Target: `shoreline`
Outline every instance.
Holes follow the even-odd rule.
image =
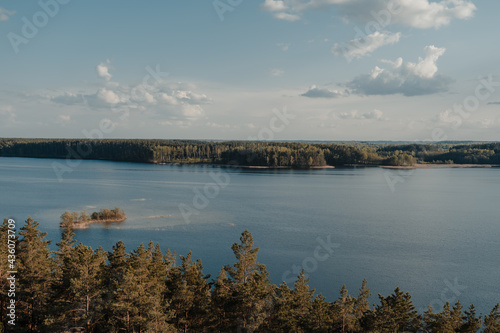
[[[415,164],[417,165],[409,166],[394,166],[380,165],[379,167],[386,169],[425,169],[448,168],[489,168],[500,167],[500,165],[492,164]]]
[[[151,162],[151,164],[158,165],[164,165],[187,166],[203,166],[216,167],[227,168],[250,169],[291,169],[296,170],[319,169],[333,169],[337,167],[335,166],[328,165],[322,166],[312,166],[308,168],[291,167],[285,166],[270,166],[248,165],[225,164],[209,163],[181,163],[177,162],[169,163],[161,163]]]
[[[260,169],[299,170],[322,169],[349,168],[359,168],[378,167],[386,169],[421,169],[444,168],[491,168],[500,167],[500,164],[435,164],[431,163],[423,164],[417,164],[409,166],[397,166],[377,164],[350,164],[335,166],[331,165],[317,166],[313,166],[305,168],[282,166],[269,166],[247,165],[222,164],[212,163],[183,163],[177,162],[167,163],[163,162],[159,163],[154,161],[144,162],[116,161],[118,160],[88,159],[76,159],[74,160],[89,161],[103,161],[121,163],[128,163],[147,164],[158,165],[181,166],[200,166],[242,169]],[[0,156],[6,158],[20,158],[43,159],[66,160],[66,158],[48,157],[15,156]],[[97,221],[91,223],[97,223],[101,222],[105,223],[118,222],[123,222],[121,221]]]

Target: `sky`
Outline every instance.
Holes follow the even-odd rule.
[[[119,0],[95,1],[47,0],[33,1],[1,0],[0,5],[0,137],[77,138],[132,138],[240,140],[413,141],[470,140],[500,141],[500,45],[498,41],[500,1],[484,0],[196,0],[143,1]]]

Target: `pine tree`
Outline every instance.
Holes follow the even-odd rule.
[[[152,299],[151,305],[148,316],[149,320],[149,324],[147,326],[148,331],[161,333],[168,332],[173,332],[174,328],[169,324],[174,314],[170,307],[170,300],[166,299],[166,283],[168,271],[170,271],[173,265],[175,258],[169,251],[164,255],[158,243],[155,245],[151,241],[148,246],[149,260],[148,270],[151,281],[149,292]]]
[[[109,330],[121,328],[127,330],[130,328],[126,319],[122,319],[127,317],[127,308],[125,305],[125,314],[121,313],[122,308],[122,304],[118,304],[118,288],[124,285],[125,276],[129,265],[127,261],[128,256],[125,245],[121,240],[112,247],[112,252],[108,252],[108,262],[105,278],[105,286],[107,286],[105,293],[104,315],[106,324]],[[129,289],[125,288],[123,291],[125,294],[124,300],[130,299],[126,296]]]
[[[462,311],[463,308],[459,300],[457,302],[453,307],[451,312],[450,313],[450,318],[451,326],[454,331],[458,331],[462,326],[462,322],[464,318]]]
[[[484,321],[484,333],[493,333],[500,332],[500,304],[496,304],[494,308],[491,311],[489,315],[485,316]]]
[[[68,305],[67,312],[74,328],[81,328],[88,332],[94,332],[95,328],[103,324],[103,306],[104,284],[106,259],[106,253],[101,247],[94,251],[89,247],[79,243],[71,252],[71,259],[69,260],[65,279],[69,279],[68,294]]]
[[[412,303],[410,293],[404,293],[398,288],[395,289],[394,293],[386,297],[379,295],[380,303],[374,310],[372,319],[368,324],[377,331],[384,332],[418,332],[421,326],[420,318]]]
[[[434,313],[432,308],[433,307],[429,306],[427,311],[424,312],[423,319],[423,326],[426,332],[437,332],[450,333],[459,332],[463,320],[462,307],[459,301],[450,310],[450,305],[447,301],[443,307],[441,313]]]
[[[273,305],[271,315],[267,319],[265,325],[267,329],[272,332],[289,332],[293,329],[298,326],[296,318],[292,314],[293,310],[293,300],[292,291],[284,281],[276,290],[273,301]]]
[[[76,242],[73,235],[75,235],[71,226],[67,224],[64,228],[61,234],[61,241],[55,245],[57,245],[58,249],[55,253],[55,265],[53,284],[53,289],[59,289],[59,291],[66,289],[68,285],[64,285],[63,278],[64,272],[67,268],[68,263],[71,258],[72,251]]]
[[[137,315],[138,310],[135,305],[135,300],[140,296],[138,290],[134,274],[131,269],[127,269],[120,278],[120,281],[114,287],[114,294],[110,306],[110,314],[108,322],[116,331],[133,332],[135,321],[134,319]]]
[[[329,332],[333,324],[332,312],[332,307],[330,303],[326,302],[324,297],[320,294],[316,296],[312,304],[312,307],[309,315],[306,332],[312,332],[325,333]]]
[[[39,331],[45,317],[47,313],[47,309],[50,295],[51,275],[54,265],[49,248],[50,241],[46,240],[47,233],[43,233],[38,230],[39,224],[30,217],[26,221],[19,234],[22,238],[19,242],[19,249],[17,252],[17,259],[19,282],[18,313],[23,314],[19,319],[18,327],[23,327],[24,332],[32,332]]]
[[[308,284],[309,280],[305,278],[305,273],[303,269],[294,284],[294,288],[291,289],[283,282],[275,292],[272,311],[266,322],[266,327],[272,331],[289,332],[304,332],[308,331],[310,325],[315,325],[311,320],[314,290],[310,290]]]
[[[436,320],[437,320],[438,316],[438,314],[434,313],[431,305],[429,305],[427,309],[424,313],[422,317],[422,327],[424,332],[433,332]]]
[[[165,281],[168,264],[165,260],[159,246],[155,247],[151,242],[147,250],[142,244],[130,254],[126,264],[123,263],[124,247],[119,244],[115,248],[113,254],[114,269],[110,271],[115,273],[114,284],[114,293],[111,308],[111,317],[116,329],[128,332],[171,332],[173,328],[167,323],[170,318],[165,299]]]
[[[349,292],[344,284],[340,291],[340,295],[338,299],[334,302],[333,307],[333,323],[334,331],[341,332],[350,332],[354,327],[356,322],[354,312],[355,299],[347,293]]]
[[[204,275],[201,260],[192,261],[192,254],[190,251],[187,256],[180,256],[181,260],[181,265],[171,269],[167,281],[167,298],[169,299],[171,309],[175,311],[175,315],[173,322],[177,329],[182,332],[204,332],[210,329],[211,324],[211,320],[210,316],[211,312],[211,286],[207,281],[210,277]]]
[[[74,235],[71,225],[66,225],[63,230],[61,236],[61,241],[57,243],[58,249],[55,253],[55,265],[52,282],[51,291],[51,300],[49,309],[49,313],[45,321],[47,327],[52,331],[57,331],[62,329],[67,326],[67,317],[66,317],[68,306],[67,298],[70,284],[69,269],[69,265],[72,259],[72,252],[75,244]]]
[[[309,289],[309,279],[305,279],[305,272],[306,271],[302,270],[294,284],[294,287],[292,291],[292,311],[291,315],[296,319],[297,332],[304,332],[308,322],[312,308],[314,289],[312,290]]]
[[[359,290],[358,297],[354,301],[353,311],[353,315],[355,319],[355,322],[352,329],[353,332],[362,332],[362,325],[361,321],[364,316],[371,311],[369,301],[370,296],[371,298],[371,293],[367,285],[367,281],[368,280],[364,279],[361,287]]]
[[[481,327],[481,318],[476,317],[476,312],[475,308],[473,304],[471,304],[468,309],[468,310],[465,311],[464,322],[460,329],[460,333],[474,333],[478,331]]]
[[[233,282],[229,278],[226,269],[223,268],[220,272],[214,284],[214,288],[211,295],[212,303],[213,316],[215,321],[216,332],[227,332],[231,331],[232,323],[232,317],[231,312],[233,304],[232,303],[232,298]]]
[[[274,287],[270,284],[268,273],[264,265],[257,262],[257,258],[258,248],[254,248],[253,238],[249,231],[245,229],[240,238],[240,244],[236,243],[232,245],[232,249],[235,255],[237,262],[231,267],[226,266],[225,269],[231,281],[231,292],[230,299],[226,301],[230,305],[230,324],[233,330],[238,328],[247,332],[253,332],[259,328],[269,314],[272,303],[272,295],[274,291]]]

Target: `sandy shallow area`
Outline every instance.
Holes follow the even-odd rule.
[[[441,168],[483,168],[500,167],[500,165],[488,164],[415,164],[417,165],[409,166],[381,166],[379,167],[390,169],[420,169]]]

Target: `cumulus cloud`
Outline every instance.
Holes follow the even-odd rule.
[[[309,90],[302,94],[300,95],[302,96],[312,98],[336,98],[345,96],[348,93],[342,91],[336,90],[331,90],[324,88],[320,88],[315,85],[312,85],[309,89]]]
[[[384,62],[390,65],[393,68],[381,68],[377,66],[368,74],[359,76],[347,84],[353,93],[365,95],[378,95],[401,94],[407,96],[424,95],[447,91],[449,84],[453,81],[449,78],[441,75],[437,75],[438,68],[436,62],[445,52],[445,48],[439,48],[431,45],[424,48],[425,54],[425,58],[419,58],[418,62],[404,62],[402,58],[399,58],[394,61],[385,60]]]
[[[84,105],[93,108],[107,108],[117,106],[126,102],[129,97],[119,92],[104,88],[99,88],[95,93],[87,94],[82,93],[78,94],[71,92],[65,92],[62,94],[50,98],[51,101],[58,104],[71,105]]]
[[[377,31],[373,33],[364,37],[360,37],[355,39],[348,42],[343,45],[336,43],[332,48],[332,52],[337,56],[341,55],[345,57],[350,61],[353,59],[358,59],[368,55],[372,53],[377,49],[385,45],[394,44],[398,42],[401,36],[401,33],[392,33],[384,31],[380,32]]]
[[[99,77],[102,78],[103,78],[108,81],[112,78],[112,76],[109,72],[109,67],[110,61],[108,60],[104,63],[100,63],[100,64],[96,66],[96,71]]]
[[[211,103],[212,99],[205,94],[196,93],[190,90],[185,90],[181,83],[176,85],[165,85],[159,86],[153,90],[149,91],[141,85],[132,88],[123,86],[100,88],[94,93],[85,94],[79,93],[67,92],[51,97],[50,101],[57,104],[86,106],[92,109],[121,108],[126,108],[132,110],[136,109],[142,111],[148,110],[156,114],[160,117],[171,117],[177,119],[188,119],[195,120],[205,115],[203,105]]]
[[[348,112],[339,113],[338,118],[343,119],[368,120],[380,120],[378,121],[384,120],[383,113],[382,111],[375,109],[371,111],[366,113],[361,114],[356,110],[355,110]]]
[[[95,68],[98,76],[107,80],[106,87],[102,87],[91,93],[78,93],[67,91],[61,93],[41,96],[47,98],[53,103],[67,105],[77,105],[84,106],[91,109],[98,109],[137,110],[141,112],[147,112],[155,118],[162,118],[175,119],[179,121],[199,119],[205,115],[203,105],[212,103],[212,99],[205,94],[196,92],[196,86],[179,82],[173,83],[162,82],[153,86],[149,85],[141,84],[134,86],[123,85],[117,82],[109,82],[111,75],[109,72],[109,66],[110,62],[108,59],[105,63],[101,63]]]
[[[356,21],[365,23],[373,21],[384,27],[391,24],[397,24],[421,29],[436,28],[450,24],[452,19],[466,19],[471,18],[476,10],[476,6],[470,0],[443,0],[439,1],[419,0],[303,0],[265,0],[260,6],[265,10],[272,13],[275,18],[284,20],[293,21],[301,19],[304,12],[310,10],[314,10],[336,6],[337,7],[345,22]]]
[[[266,11],[272,12],[274,17],[281,20],[292,21],[296,21],[301,19],[300,15],[294,13],[290,3],[286,0],[266,0],[261,6]]]
[[[10,17],[11,16],[15,14],[15,11],[9,11],[1,7],[0,8],[0,21],[7,21]]]

